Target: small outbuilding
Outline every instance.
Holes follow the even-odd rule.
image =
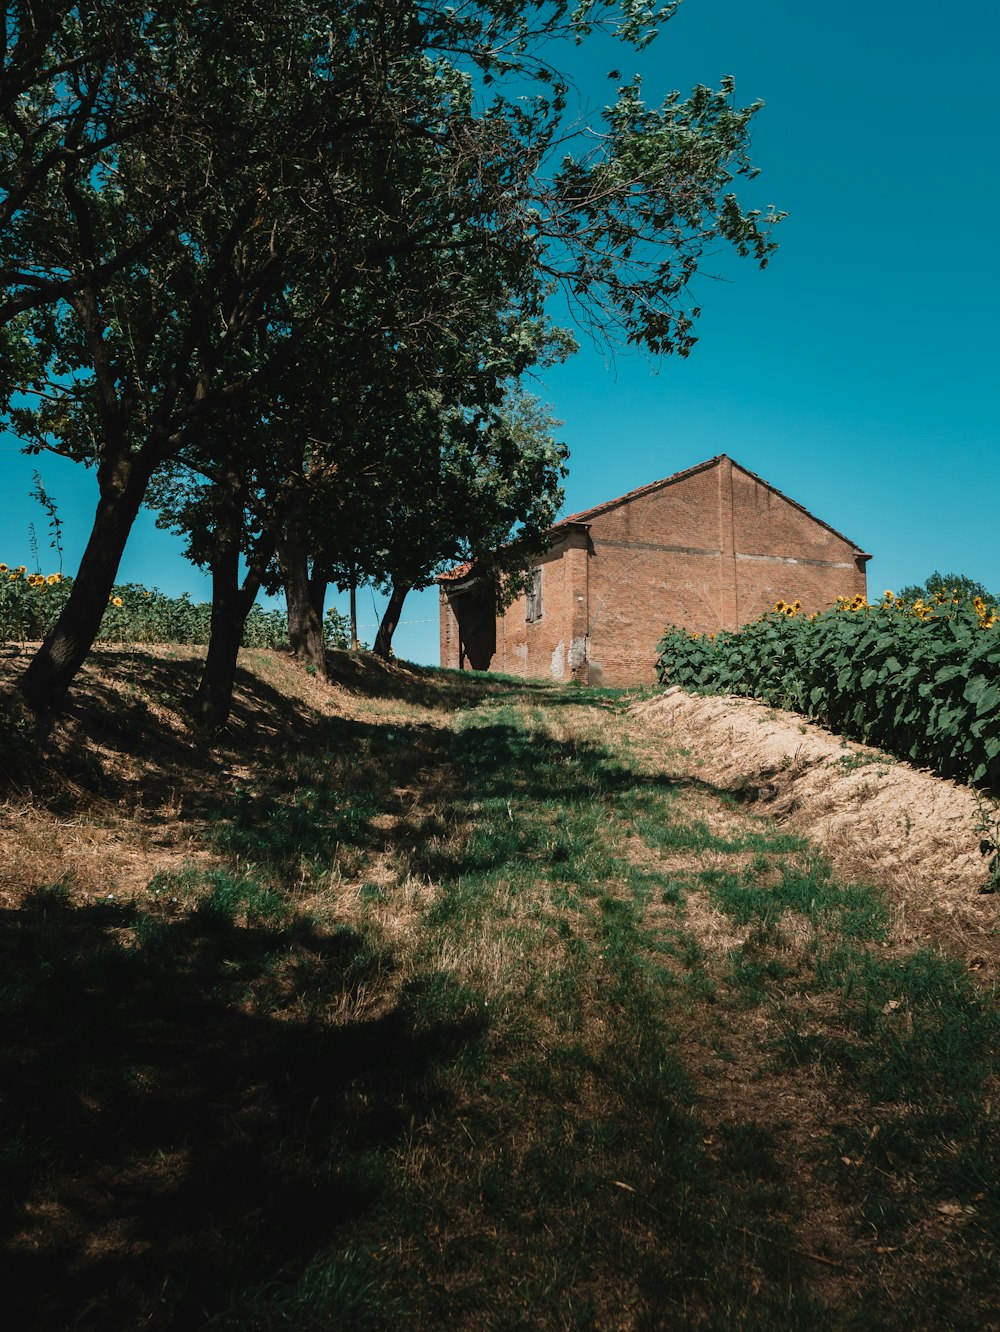
[[[441,664],[446,667],[497,671],[529,677],[613,686],[653,682],[656,644],[668,624],[699,632],[738,629],[780,601],[799,601],[807,613],[831,607],[838,596],[866,595],[866,563],[871,557],[843,535],[724,454],[562,520],[550,530],[548,548],[534,562],[527,593],[499,612],[495,586],[466,564],[439,577]]]

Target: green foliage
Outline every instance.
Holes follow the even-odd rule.
[[[56,705],[92,642],[130,526],[153,481],[164,521],[185,533],[192,559],[216,569],[239,556],[262,579],[288,520],[337,535],[337,550],[312,549],[315,573],[417,584],[459,544],[490,547],[496,531],[542,526],[557,502],[563,452],[528,420],[503,420],[503,391],[546,355],[564,355],[573,339],[547,325],[548,297],[561,286],[578,321],[595,336],[687,356],[699,311],[686,286],[720,242],[765,266],[778,213],[743,207],[732,187],[753,178],[749,130],[760,104],[738,107],[731,78],[647,105],[636,77],[623,83],[598,132],[574,121],[557,55],[594,33],[642,49],[676,8],[676,1],[477,0],[456,7],[343,0],[335,5],[289,0],[279,8],[236,0],[224,7],[96,0],[85,6],[12,5],[0,122],[0,153],[9,166],[0,211],[0,415],[29,452],[47,450],[94,467],[101,492],[96,553],[82,562],[60,636],[73,650],[40,649],[23,690],[38,711]],[[436,538],[418,553],[411,532]]]
[[[56,501],[46,490],[39,472],[36,469],[33,473],[33,485],[31,493],[46,513],[51,537],[49,548],[56,552],[60,576],[63,568],[63,550],[61,536],[63,521],[59,516]],[[37,539],[35,539],[35,557],[37,563]]]
[[[7,1097],[0,1157],[35,1257],[13,1266],[4,1301],[14,1326],[69,1326],[82,1308],[113,1309],[118,1324],[238,1329],[431,1329],[451,1320],[492,1329],[627,1326],[744,1329],[939,1327],[988,1325],[995,1306],[997,1131],[990,1104],[998,1021],[978,978],[932,950],[879,949],[890,915],[875,889],[840,883],[807,846],[621,743],[612,719],[627,697],[436,672],[367,697],[355,717],[313,714],[290,700],[273,740],[239,774],[157,832],[184,838],[195,858],[130,891],[104,895],[53,877],[11,911],[2,998],[17,1038],[1,1050]],[[65,1263],[64,1199],[83,1233],[110,1237],[99,1251]],[[707,904],[724,911],[734,929],[705,928]],[[135,1263],[135,1233],[157,1237]],[[92,815],[106,836],[109,801]],[[851,1276],[830,1292],[829,1267]]]
[[[385,1278],[374,1255],[349,1247],[342,1252],[314,1258],[300,1274],[284,1281],[271,1278],[241,1292],[231,1308],[204,1325],[215,1332],[225,1329],[278,1329],[284,1327],[310,1328],[335,1326],[357,1332],[379,1332],[387,1326],[405,1326],[409,1320],[409,1309],[401,1297],[389,1293],[385,1288]],[[377,1189],[368,1184],[367,1196],[377,1197]]]
[[[835,926],[845,937],[881,940],[885,937],[888,921],[884,903],[872,890],[863,886],[837,883],[827,862],[814,855],[795,865],[778,864],[776,874],[764,863],[765,875],[755,873],[753,866],[734,873],[705,872],[705,881],[716,904],[739,924],[759,923],[764,927],[772,926],[789,911],[804,916],[821,926]]]
[[[39,629],[50,604],[55,604],[58,594],[53,594],[53,586],[44,580],[39,584],[38,575],[28,574],[26,566],[22,565],[12,568],[0,562],[0,643],[5,644],[11,641],[23,641],[39,637]]]
[[[327,610],[324,620],[324,641],[328,648],[338,650],[349,650],[351,646],[350,626],[348,617],[339,612],[334,606]]]
[[[920,598],[926,601],[930,601],[940,596],[972,602],[978,597],[985,602],[997,604],[1000,599],[991,593],[979,582],[966,575],[953,573],[942,574],[935,570],[922,584],[907,585],[901,588],[898,594],[899,599],[911,602]]]
[[[996,1010],[975,987],[962,963],[924,948],[900,959],[884,958],[858,951],[853,945],[842,945],[819,954],[816,966],[816,984],[840,991],[840,1019],[849,1032],[862,1041],[831,1037],[814,1044],[812,1053],[856,1078],[880,1101],[944,1101],[968,1107],[981,1093],[993,1070],[992,1050],[1000,1030]]]
[[[943,601],[917,609],[888,596],[871,607],[859,600],[812,617],[775,610],[737,632],[698,636],[677,627],[668,628],[658,648],[658,673],[662,683],[678,684],[708,693],[731,693],[760,699],[772,705],[803,713],[838,731],[959,780],[996,787],[1000,784],[1000,636],[994,611],[982,603]]]
[[[977,810],[976,830],[980,835],[980,852],[987,860],[987,882],[981,892],[995,892],[1000,890],[1000,802],[994,799],[985,799],[977,793],[978,812]]]
[[[261,884],[249,878],[218,870],[206,876],[211,891],[198,905],[197,915],[207,923],[231,927],[236,920],[244,920],[248,928],[259,926],[279,926],[291,915],[287,899],[275,889]]]
[[[114,585],[96,640],[103,643],[205,645],[210,641],[211,603],[193,601],[188,593],[172,596],[131,583]],[[55,623],[71,592],[74,579],[28,574],[23,565],[12,570],[0,564],[0,645],[36,641],[44,637]],[[287,648],[289,644],[285,613],[254,605],[246,620],[242,642],[246,647]],[[346,619],[335,607],[325,616],[324,633],[327,646],[335,649],[349,646]]]

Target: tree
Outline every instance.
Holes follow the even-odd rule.
[[[57,25],[23,48],[4,148],[9,179],[26,182],[2,238],[0,310],[7,310],[12,387],[24,395],[8,418],[30,449],[50,448],[95,467],[101,494],[94,528],[66,608],[22,679],[24,696],[37,711],[57,705],[90,647],[131,526],[154,473],[196,446],[225,468],[233,442],[205,431],[228,403],[276,390],[305,337],[321,326],[334,329],[341,349],[378,346],[383,367],[418,328],[434,331],[438,366],[458,365],[459,333],[487,275],[516,301],[520,320],[540,319],[547,294],[560,284],[590,327],[661,353],[689,353],[697,310],[683,295],[703,256],[724,241],[764,265],[773,249],[767,216],[741,210],[729,188],[736,175],[750,176],[749,125],[758,107],[735,108],[731,82],[647,109],[635,81],[622,86],[601,130],[574,142],[566,122],[566,84],[546,60],[554,42],[606,26],[624,41],[643,44],[676,6],[606,0],[584,9],[562,0],[535,7],[516,0],[471,0],[453,8],[401,0],[347,0],[334,6],[291,0],[278,11],[239,0],[220,11],[177,0],[176,6],[122,8],[119,37],[109,47],[108,4],[60,8]],[[83,72],[65,67],[70,40],[93,63]]]
[[[247,392],[203,418],[201,431],[154,477],[149,496],[160,511],[160,523],[183,534],[189,559],[211,571],[213,592],[212,636],[193,712],[200,724],[218,727],[228,716],[243,626],[259,587],[285,587],[292,651],[315,670],[325,670],[323,607],[326,585],[387,580],[387,556],[395,550],[393,569],[424,583],[430,565],[453,556],[463,535],[484,532],[492,543],[506,536],[515,517],[529,521],[536,510],[550,522],[559,500],[549,498],[554,482],[542,464],[559,454],[549,440],[531,450],[513,447],[514,431],[491,402],[501,397],[505,381],[539,359],[562,354],[566,336],[520,314],[523,292],[508,291],[492,269],[466,265],[460,294],[450,293],[447,264],[433,288],[435,304],[449,313],[449,328],[428,335],[407,303],[428,284],[414,284],[408,264],[400,263],[379,287],[380,333],[391,313],[392,337],[388,353],[382,336],[352,337],[348,347],[336,327],[323,323],[301,340],[279,383],[263,394]],[[410,516],[417,496],[425,527],[403,533],[400,515]],[[223,457],[215,440],[230,442]],[[350,426],[342,407],[352,402]],[[465,507],[460,482],[467,474]],[[280,571],[268,567],[276,552]]]
[[[121,248],[106,247],[93,273],[65,261],[46,263],[39,251],[38,224],[54,221],[53,202],[60,198],[70,207],[80,184],[100,171],[110,156],[136,134],[156,132],[156,105],[149,93],[155,82],[151,41],[159,28],[178,19],[184,6],[170,2],[139,6],[128,0],[87,0],[83,3],[15,1],[4,6],[5,42],[0,71],[0,282],[0,327],[24,311],[54,304],[128,266],[162,230],[176,223],[184,196],[164,197],[146,232],[136,228]]]
[[[450,314],[448,331],[427,334],[417,319],[415,340],[395,336],[388,368],[369,358],[346,383],[336,372],[328,382],[351,403],[349,428],[342,410],[330,417],[328,401],[315,405],[327,411],[325,444],[314,434],[296,500],[284,506],[283,567],[287,592],[295,579],[299,591],[289,596],[290,638],[307,637],[295,608],[304,606],[314,639],[326,583],[332,581],[342,589],[372,582],[390,593],[389,608],[375,647],[387,656],[393,630],[408,589],[427,585],[442,565],[500,546],[518,521],[532,530],[549,525],[558,507],[565,452],[542,430],[542,414],[529,412],[526,399],[511,387],[529,368],[562,359],[574,345],[568,335],[537,317],[524,317],[524,290],[500,281],[491,265],[479,265],[474,257],[462,266],[461,299],[449,302],[450,265],[446,262],[433,289]],[[288,537],[295,531],[297,572]]]
[[[966,575],[949,573],[945,575],[935,571],[921,584],[908,585],[900,589],[898,595],[899,599],[911,602],[920,598],[927,602],[940,598],[950,601],[957,597],[961,602],[971,603],[976,597],[988,604],[999,605],[1000,599],[992,594],[979,582]]]
[[[506,575],[506,584],[513,589],[516,575],[543,546],[545,533],[554,521],[563,498],[562,485],[568,451],[551,433],[557,424],[524,390],[512,388],[492,419],[477,422],[455,421],[442,439],[436,476],[425,475],[423,489],[407,489],[387,508],[381,539],[373,543],[379,559],[373,577],[391,595],[375,641],[375,652],[388,657],[405,598],[410,589],[426,587],[442,569],[461,561],[474,562],[483,574]]]
[[[193,442],[205,449],[204,423],[227,403],[276,381],[298,338],[323,317],[331,292],[348,286],[365,253],[350,252],[349,197],[356,183],[343,168],[343,143],[368,127],[364,155],[354,149],[351,164],[380,179],[391,147],[390,124],[378,124],[365,44],[351,44],[352,22],[340,7],[327,13],[324,31],[316,32],[312,7],[302,3],[271,12],[248,0],[219,12],[185,5],[174,23],[143,11],[131,21],[152,55],[145,78],[136,81],[126,117],[133,132],[118,135],[110,156],[72,158],[27,201],[16,219],[23,268],[63,284],[54,303],[37,305],[19,315],[22,356],[31,366],[17,386],[28,401],[11,409],[10,423],[32,449],[50,448],[96,468],[100,497],[94,527],[65,610],[23,677],[22,691],[35,709],[56,706],[91,645],[129,533],[153,474]],[[43,123],[63,75],[57,73],[29,107]],[[176,204],[183,218],[163,227],[164,201]],[[220,464],[230,455],[225,438],[214,440]],[[335,87],[328,54],[338,52]],[[331,225],[342,245],[331,250]]]
[[[159,512],[158,525],[176,530],[185,540],[187,558],[212,574],[212,609],[208,649],[199,685],[190,708],[196,724],[211,729],[224,725],[230,714],[239,650],[245,624],[276,552],[277,538],[271,511],[272,498],[281,483],[280,459],[270,448],[271,423],[266,410],[252,399],[227,404],[206,420],[206,435],[222,431],[234,446],[223,459],[212,449],[188,446],[181,461],[172,462],[151,479],[150,498]]]
[[[499,263],[473,248],[457,265],[452,250],[442,245],[399,257],[364,301],[368,312],[379,310],[374,337],[360,324],[326,325],[309,340],[308,353],[284,387],[280,437],[285,450],[286,483],[273,508],[279,523],[278,550],[289,615],[289,637],[298,656],[317,669],[323,669],[322,606],[328,582],[353,591],[361,583],[387,584],[394,575],[422,584],[427,578],[415,552],[433,543],[419,559],[430,564],[447,558],[456,542],[495,521],[496,506],[484,492],[483,519],[473,519],[460,506],[459,459],[485,456],[483,442],[492,431],[498,439],[506,386],[533,366],[563,358],[574,344],[564,331],[551,328],[538,310],[539,285],[534,269]],[[437,190],[447,212],[434,232],[447,236],[454,204]],[[493,449],[495,495],[510,487],[496,468],[501,451]],[[453,228],[457,244],[469,235],[467,228]],[[426,223],[435,204],[429,200],[422,211]],[[504,535],[517,514],[508,513]],[[398,589],[390,604],[402,604]],[[512,468],[519,459],[507,452]]]

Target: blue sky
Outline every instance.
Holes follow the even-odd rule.
[[[830,7],[783,0],[753,6],[731,0],[686,0],[654,45],[638,58],[597,44],[570,55],[584,113],[594,119],[613,88],[606,70],[641,68],[647,100],[733,74],[741,104],[761,98],[767,104],[755,121],[753,155],[763,174],[742,196],[787,210],[778,252],[766,272],[723,255],[695,282],[700,340],[689,359],[652,364],[636,351],[606,352],[588,345],[534,388],[560,418],[571,455],[565,511],[577,511],[725,451],[870,551],[869,593],[921,580],[934,569],[969,574],[1000,594],[1000,433],[996,419],[999,197],[994,59],[1000,37],[997,7],[961,0],[945,8],[918,0],[880,0]],[[0,560],[29,564],[28,523],[34,520],[47,570],[45,515],[28,496],[35,467],[58,503],[70,573],[86,539],[96,497],[92,479],[57,458],[24,459],[7,438],[0,443],[4,481]],[[120,577],[207,599],[209,581],[182,560],[177,544],[144,515],[129,543]],[[395,645],[400,657],[437,662],[437,593],[433,590],[408,598]],[[361,625],[373,623],[372,596],[358,594]]]

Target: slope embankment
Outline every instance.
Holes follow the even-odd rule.
[[[874,747],[850,741],[797,714],[735,696],[699,696],[673,686],[635,705],[631,711],[647,726],[669,736],[682,751],[687,770],[726,791],[757,812],[773,818],[817,842],[845,876],[873,880],[889,891],[914,938],[948,940],[966,954],[978,956],[989,974],[995,974],[998,961],[995,899],[979,893],[988,878],[977,826],[980,801],[970,788],[899,760]]]

